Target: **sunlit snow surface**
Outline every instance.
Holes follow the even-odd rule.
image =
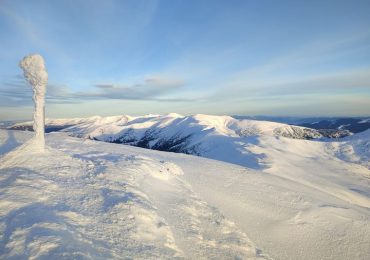
[[[368,259],[370,251],[370,171],[367,164],[369,133],[351,137],[341,142],[320,142],[261,135],[248,148],[247,153],[258,156],[260,167],[258,171],[236,165],[193,156],[155,151],[128,146],[68,137],[66,133],[52,133],[46,135],[46,151],[42,154],[33,153],[31,144],[26,144],[33,134],[25,132],[0,130],[0,258],[75,259],[128,259],[250,259],[260,258],[287,259]]]

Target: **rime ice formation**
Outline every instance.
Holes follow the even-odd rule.
[[[44,60],[42,56],[38,54],[33,54],[23,58],[19,65],[23,69],[25,77],[27,81],[31,86],[33,90],[34,110],[34,117],[33,128],[35,132],[34,142],[35,144],[35,149],[40,148],[38,149],[43,150],[45,145],[44,133],[45,117],[44,113],[45,95],[48,77],[48,74],[46,70]]]

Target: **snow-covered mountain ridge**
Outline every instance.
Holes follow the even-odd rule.
[[[338,136],[326,135],[317,130],[304,127],[285,124],[268,121],[252,120],[242,120],[227,116],[219,116],[198,114],[191,116],[183,116],[175,113],[171,113],[166,115],[148,115],[136,117],[126,115],[105,117],[96,116],[87,118],[59,119],[47,119],[46,122],[47,127],[66,128],[70,126],[76,126],[67,130],[83,136],[90,136],[94,138],[99,137],[103,139],[106,135],[119,135],[110,137],[109,139],[117,140],[128,131],[143,129],[153,132],[153,128],[161,129],[171,127],[179,135],[187,135],[187,132],[196,132],[188,129],[198,125],[201,131],[212,129],[217,134],[232,136],[246,136],[263,134],[267,134],[297,139],[311,139],[327,137],[336,137]],[[23,122],[12,125],[10,129],[19,130],[31,130],[32,122]],[[345,134],[338,131],[339,136]]]
[[[58,119],[45,121],[50,129],[61,129],[72,136],[108,142],[127,144],[157,150],[192,154],[251,167],[258,167],[256,160],[260,159],[248,151],[249,146],[256,143],[261,136],[268,136],[277,138],[282,137],[294,139],[326,139],[322,132],[308,128],[267,121],[245,120],[238,120],[228,116],[215,116],[198,114],[193,116],[183,116],[173,113],[166,115],[150,115],[138,117],[125,116],[99,117],[94,117],[82,119]],[[23,129],[31,127],[31,123],[14,124],[11,129]],[[339,131],[335,133],[330,133],[329,136],[341,136],[343,132]]]

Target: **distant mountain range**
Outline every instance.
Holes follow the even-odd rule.
[[[335,129],[340,130],[347,130],[352,133],[357,133],[365,131],[370,128],[370,117],[340,117],[336,118],[332,117],[311,117],[307,118],[295,117],[282,117],[260,116],[242,116],[234,115],[233,117],[237,119],[243,119],[265,121],[269,121],[283,123],[311,128],[319,130],[324,130],[322,129],[331,130]]]
[[[336,119],[329,119],[317,121],[315,122],[299,124],[302,126],[317,129],[330,129],[347,130],[351,132],[352,133],[357,133],[365,131],[370,128],[370,118],[340,118]]]
[[[299,125],[303,123],[309,123],[324,120],[334,119],[335,118],[327,117],[304,117],[284,116],[252,116],[236,115],[232,115],[233,118],[243,120],[248,120],[269,121],[288,124],[295,125]]]
[[[26,121],[22,120],[24,121],[20,120],[13,120],[11,121],[0,121],[0,129],[5,129],[14,125],[17,123],[23,123]]]

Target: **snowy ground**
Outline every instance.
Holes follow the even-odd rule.
[[[261,136],[244,150],[258,158],[259,171],[236,165],[193,156],[155,151],[117,144],[112,144],[68,137],[65,133],[52,133],[47,135],[47,151],[41,157],[31,152],[27,145],[20,146],[31,137],[31,133],[0,130],[0,258],[53,259],[57,258],[98,259],[116,258],[155,259],[183,258],[190,259],[254,259],[258,258],[287,259],[368,259],[370,252],[370,170],[350,156],[345,160],[338,157],[338,153],[345,155],[340,149],[344,146],[358,143],[357,138],[341,143],[330,143]]]

